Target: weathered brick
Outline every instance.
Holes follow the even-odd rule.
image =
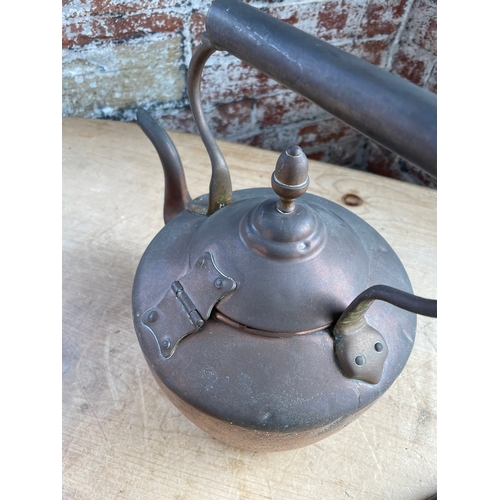
[[[175,109],[164,115],[158,118],[159,124],[164,128],[170,130],[195,134],[199,133],[193,118],[192,113],[190,109],[183,109],[181,110]]]
[[[426,88],[435,93],[437,93],[437,65],[435,65],[425,86]]]
[[[297,139],[299,128],[295,125],[290,125],[288,126],[278,127],[269,129],[257,134],[248,136],[247,138],[239,139],[238,142],[240,143],[265,149],[280,152],[284,151],[290,146],[298,143]]]
[[[400,172],[397,162],[397,158],[395,154],[373,142],[368,140],[364,151],[363,160],[369,172],[384,176],[395,178],[399,178]]]
[[[201,91],[202,101],[207,104],[218,104],[231,102],[275,92],[285,88],[259,71],[253,68],[248,64],[239,60],[232,56],[228,56],[211,59],[203,71]]]
[[[185,75],[180,64],[181,52],[181,36],[168,38],[157,35],[144,40],[120,44],[108,44],[98,47],[88,46],[85,50],[75,51],[66,51],[63,61],[63,114],[77,116],[117,116],[131,120],[135,115],[134,110],[139,106],[149,106],[155,103],[173,101],[182,99],[185,86]]]
[[[286,5],[271,5],[267,11],[267,13],[301,30],[311,34],[315,34],[318,22],[318,12],[323,2],[313,2],[309,3],[298,3]]]
[[[366,9],[360,28],[360,32],[361,36],[372,37],[379,35],[389,35],[395,33],[398,28],[401,24],[405,9],[408,0],[371,0]]]
[[[351,166],[355,165],[358,156],[361,156],[360,152],[366,140],[365,137],[357,133],[350,133],[339,139],[332,142],[330,146],[328,161],[330,163],[341,166]]]
[[[72,49],[63,51],[63,114],[133,120],[137,106],[147,107],[165,128],[197,133],[191,111],[186,108],[185,63],[199,42],[210,0],[191,0],[187,2],[162,0],[63,0],[63,46]],[[292,144],[299,143],[310,158],[342,165],[368,169],[373,172],[433,187],[432,182],[425,174],[365,138],[314,105],[243,62],[223,52],[217,52],[208,62],[203,74],[202,97],[209,125],[215,136],[281,152]],[[341,48],[376,65],[387,67],[389,50],[402,21],[409,0],[302,0],[294,1],[258,2],[268,13],[302,30],[335,44]],[[392,63],[393,72],[433,91],[437,92],[436,47],[436,2],[432,0],[415,0]],[[91,41],[121,42],[88,45]]]
[[[207,114],[210,128],[216,137],[224,138],[247,133],[252,129],[252,111],[253,101],[249,99],[217,106]]]
[[[436,180],[432,178],[429,174],[403,160],[393,153],[382,147],[372,141],[367,141],[364,153],[363,163],[366,169],[370,172],[379,175],[433,188],[437,187]]]
[[[265,96],[257,99],[256,104],[256,119],[259,125],[263,128],[278,125],[282,125],[304,120],[312,120],[327,113],[319,107],[308,100],[291,91],[288,90],[281,93],[269,96]]]
[[[329,149],[328,147],[324,147],[320,149],[315,151],[308,151],[308,149],[307,148],[303,150],[306,155],[308,159],[313,160],[325,162],[329,162],[330,158]]]
[[[362,19],[367,2],[362,0],[353,1],[339,0],[340,1],[327,2],[322,5],[318,13],[318,18],[316,36],[327,41],[356,36],[359,32],[359,26]]]
[[[206,119],[210,130],[215,137],[220,138],[226,138],[239,135],[251,133],[253,128],[252,115],[253,100],[242,100],[244,101],[234,102],[204,109]],[[193,133],[198,133],[196,125],[190,109],[185,110],[161,117],[159,121],[163,127],[172,130]]]
[[[182,19],[165,13],[155,13],[153,14],[136,14],[120,16],[91,17],[87,19],[73,21],[63,26],[62,35],[62,40],[63,48],[78,46],[87,44],[95,40],[114,40],[129,37],[148,34],[165,32],[170,33],[179,31],[182,27]]]
[[[147,4],[142,0],[86,0],[90,7],[90,12],[93,14],[105,14],[128,13],[137,11],[146,8],[151,9],[164,7],[165,2],[154,0],[149,0]]]
[[[382,40],[371,40],[356,42],[353,45],[348,51],[352,54],[378,66],[385,66],[389,48],[392,43],[392,38],[387,38]]]
[[[396,74],[420,86],[423,86],[435,63],[436,59],[431,53],[412,43],[401,42],[398,50],[394,58],[391,71]]]
[[[332,117],[305,126],[300,129],[298,137],[298,144],[303,148],[319,146],[321,144],[327,144],[347,136],[351,136],[357,134],[353,129],[336,118]]]
[[[86,0],[63,0],[63,7],[67,7],[62,13],[69,16],[75,12],[85,12],[92,15],[107,14],[119,14],[135,12],[143,10],[162,9],[171,7],[173,2],[169,0]]]
[[[193,51],[201,42],[201,34],[205,31],[205,27],[206,15],[201,12],[196,12],[191,15],[190,20],[190,31],[193,43]]]
[[[429,175],[424,171],[400,159],[398,163],[398,166],[401,173],[399,179],[408,182],[424,186],[431,188],[437,188],[437,180]]]
[[[403,39],[415,43],[431,53],[435,56],[437,55],[437,4],[428,0],[417,0],[413,6]]]

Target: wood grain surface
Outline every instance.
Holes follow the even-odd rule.
[[[419,317],[416,344],[404,371],[389,390],[361,417],[338,433],[314,445],[297,450],[278,453],[251,453],[220,444],[193,425],[168,401],[153,378],[142,355],[132,324],[131,291],[136,267],[147,245],[162,227],[163,175],[155,150],[136,124],[64,117],[63,128],[63,499],[132,499],[253,499],[424,499],[436,492],[436,320]],[[405,266],[417,295],[436,298],[436,191],[394,180],[310,161],[310,192],[339,203],[347,193],[359,195],[363,204],[349,208],[379,231],[391,244]],[[235,144],[219,142],[231,170],[233,189],[270,186],[270,177],[279,154]],[[194,197],[207,192],[210,174],[209,158],[198,136],[171,133],[184,164],[190,193]]]

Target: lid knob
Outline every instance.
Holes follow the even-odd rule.
[[[309,186],[308,165],[308,161],[306,156],[298,145],[293,145],[280,155],[277,161],[275,170],[272,175],[272,187],[275,192],[280,198],[277,208],[280,212],[287,214],[293,212],[295,208],[295,204],[294,200],[304,194]]]

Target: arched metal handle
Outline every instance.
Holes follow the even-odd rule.
[[[212,175],[209,188],[209,193],[208,206],[206,215],[211,215],[216,211],[232,202],[232,185],[229,170],[226,162],[209,128],[202,106],[200,92],[202,72],[206,62],[211,55],[217,50],[206,34],[207,33],[203,33],[201,39],[202,43],[196,49],[190,62],[188,74],[188,94],[194,119],[210,158],[212,166]]]
[[[310,100],[358,131],[434,177],[437,173],[437,98],[435,94],[412,83],[405,79],[338,48],[239,0],[215,0],[207,13],[206,28],[208,36],[219,50],[225,50],[292,90]]]

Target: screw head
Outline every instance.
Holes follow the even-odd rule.
[[[162,344],[163,348],[168,349],[170,346],[170,341],[168,339],[164,339],[162,342]]]
[[[156,310],[154,310],[150,312],[147,317],[147,321],[150,323],[154,323],[158,318],[158,314]]]
[[[364,365],[366,361],[365,357],[361,354],[359,354],[355,357],[355,361],[356,365],[361,366],[363,366]]]
[[[214,282],[216,288],[221,288],[223,283],[221,279],[219,278],[215,280],[215,284]]]
[[[374,346],[375,350],[378,352],[379,352],[383,351],[384,347],[384,345],[380,342],[376,342]]]

